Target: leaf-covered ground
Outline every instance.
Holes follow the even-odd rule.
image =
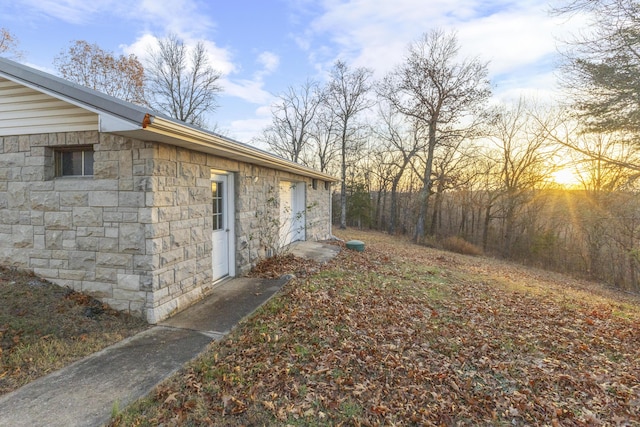
[[[364,254],[345,250],[327,266],[306,277],[292,281],[277,296],[220,343],[213,344],[207,352],[144,399],[113,420],[112,425],[480,425],[619,426],[640,425],[640,314],[638,299],[561,276],[482,258],[469,257],[416,246],[382,234],[350,232],[342,237],[362,239],[367,245]]]
[[[34,275],[13,269],[0,268],[0,395],[11,391],[35,379],[52,372],[108,346],[145,329],[148,325],[143,320],[116,311],[85,294],[61,287],[40,279]]]

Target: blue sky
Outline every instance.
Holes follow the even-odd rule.
[[[495,100],[514,100],[522,94],[545,98],[556,92],[557,40],[574,30],[576,23],[550,17],[545,3],[533,0],[226,0],[3,0],[0,6],[0,26],[8,29],[17,37],[24,56],[21,61],[31,66],[54,73],[53,59],[74,40],[85,40],[117,54],[135,53],[142,60],[156,39],[173,32],[190,44],[202,41],[207,47],[212,65],[223,73],[219,110],[208,120],[217,124],[222,133],[247,143],[270,122],[270,105],[275,95],[310,78],[322,81],[336,59],[342,59],[352,66],[365,66],[374,70],[374,77],[379,78],[401,62],[407,46],[426,32],[436,28],[456,31],[464,56],[476,56],[488,62]]]

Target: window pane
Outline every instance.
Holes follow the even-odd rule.
[[[82,175],[82,151],[71,151],[69,152],[62,152],[62,174],[65,176],[69,176]]]
[[[56,176],[92,176],[94,167],[94,154],[92,150],[82,149],[78,149],[76,150],[69,150],[59,151],[55,153],[55,166]]]
[[[93,174],[93,165],[94,163],[93,158],[94,154],[93,151],[86,150],[88,151],[83,151],[84,155],[84,175],[87,175],[92,176]]]
[[[218,182],[218,204],[219,224],[219,229],[223,229],[223,219],[224,209],[222,196],[223,194],[223,182]]]
[[[224,227],[223,214],[223,202],[222,197],[223,191],[222,182],[212,181],[212,202],[213,230],[219,230]]]

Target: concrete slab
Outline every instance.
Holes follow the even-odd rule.
[[[224,282],[213,290],[212,296],[201,301],[161,323],[164,326],[187,329],[201,332],[215,338],[226,335],[236,324],[263,304],[269,299],[286,283],[286,279],[269,279],[237,278]]]
[[[335,257],[340,251],[340,246],[320,242],[308,241],[299,241],[291,243],[289,249],[292,254],[299,257],[316,261],[322,263],[326,263]]]
[[[210,338],[197,332],[163,327],[154,327],[69,366],[37,380],[11,393],[0,398],[0,426],[12,427],[29,426],[100,426],[109,421],[114,405],[123,408],[151,391],[154,386],[173,373],[198,354],[211,342]]]

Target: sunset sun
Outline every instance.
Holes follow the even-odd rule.
[[[553,182],[564,187],[573,187],[579,185],[580,183],[579,177],[576,175],[575,171],[568,169],[560,169],[552,174],[552,178]]]

